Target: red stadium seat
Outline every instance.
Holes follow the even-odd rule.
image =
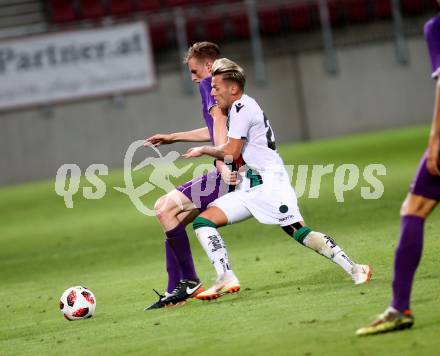
[[[225,36],[225,32],[224,19],[223,17],[210,17],[212,18],[207,18],[203,20],[203,25],[206,38],[206,40],[213,42],[215,42],[223,40]]]
[[[202,25],[200,21],[196,19],[187,19],[186,27],[188,43],[192,44],[193,43],[198,42],[205,39],[205,30]]]
[[[173,23],[154,23],[150,25],[150,34],[153,48],[156,50],[164,49],[170,45],[170,35],[174,30]]]
[[[343,0],[328,0],[328,8],[331,26],[340,26],[346,24],[347,17],[346,16],[346,10],[344,6]]]
[[[262,33],[267,34],[271,34],[280,33],[282,29],[282,22],[280,9],[278,6],[273,8],[269,8],[263,9],[259,11],[259,23]]]
[[[137,11],[148,12],[153,12],[158,10],[161,8],[161,4],[160,0],[136,0],[136,2],[135,7]]]
[[[207,5],[211,5],[217,1],[215,0],[193,0],[192,2],[191,0],[191,5],[203,5],[201,6]]]
[[[232,25],[233,31],[233,38],[236,39],[241,39],[248,38],[249,36],[249,23],[247,14],[242,13],[244,14],[238,14],[230,15],[229,18],[230,24]]]
[[[106,12],[101,0],[78,0],[79,8],[83,19],[97,19],[105,16]]]
[[[48,5],[49,13],[52,21],[56,23],[62,23],[71,22],[77,20],[78,18],[77,14],[75,10],[71,1],[69,0],[49,0]]]
[[[349,21],[356,22],[362,22],[370,20],[370,14],[369,9],[368,0],[344,0],[343,4],[346,10],[346,13]],[[388,1],[384,0],[382,1]]]
[[[425,9],[425,5],[423,1],[419,0],[401,0],[401,4],[402,8],[404,14],[413,15],[421,14]]]
[[[134,7],[132,1],[130,0],[108,0],[108,4],[110,13],[111,15],[122,16],[128,15],[132,13],[134,11]]]
[[[373,13],[375,17],[382,18],[390,18],[392,13],[391,8],[391,0],[372,0],[373,9]]]
[[[185,6],[191,4],[191,1],[189,0],[165,0],[164,2],[166,7],[172,7]]]
[[[317,22],[319,18],[318,9],[316,3],[306,2],[307,1],[298,3],[286,5],[282,10],[287,21],[286,22],[289,29],[297,31],[298,30],[306,30],[312,28]]]
[[[187,26],[187,30],[188,42],[191,43],[204,40],[213,42],[217,42],[223,40],[225,36],[225,32],[224,17],[217,15],[215,16],[204,17],[199,19],[188,19]]]

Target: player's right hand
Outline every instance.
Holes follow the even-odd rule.
[[[173,143],[172,136],[168,134],[156,134],[144,140],[144,146],[154,145],[156,147],[160,146],[162,144],[169,144]]]
[[[238,185],[240,181],[238,176],[238,172],[236,171],[231,171],[225,164],[221,169],[221,175],[222,179],[226,184],[236,186],[234,185]]]

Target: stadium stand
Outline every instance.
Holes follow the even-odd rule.
[[[267,35],[279,33],[282,31],[282,22],[280,8],[279,6],[272,6],[268,8],[261,9],[258,14],[259,17],[260,29],[262,33]]]
[[[369,0],[360,0],[356,1],[348,0],[343,0],[343,4],[346,10],[346,14],[349,21],[356,22],[362,22],[370,20],[371,16],[369,9]]]
[[[99,19],[103,17],[107,14],[104,5],[101,1],[102,0],[78,0],[79,11],[81,19]]]
[[[156,22],[156,21],[149,24],[150,31],[153,47],[156,50],[162,50],[175,43],[173,39],[174,35],[174,27],[172,23],[168,22],[161,22],[163,21]]]
[[[225,21],[228,21],[231,26],[232,30],[232,39],[245,39],[249,37],[249,23],[247,14],[244,12],[240,12],[242,13],[238,13],[230,15],[228,19]]]
[[[288,29],[295,31],[302,30],[308,30],[315,26],[319,23],[318,7],[316,3],[314,3],[307,1],[301,1],[303,2],[298,2],[284,5],[282,10],[285,15],[286,20]]]
[[[165,0],[165,6],[168,7],[173,7],[186,6],[191,4],[191,1],[187,0]]]
[[[74,26],[89,22],[92,25],[108,19],[115,21],[130,19],[145,19],[149,22],[154,49],[162,50],[176,45],[175,38],[173,12],[176,7],[182,7],[186,18],[187,37],[189,42],[207,39],[218,42],[248,39],[250,35],[248,18],[244,1],[232,0],[108,0],[49,0],[45,1],[29,0],[1,0],[0,5],[0,28],[27,26],[33,24],[46,24],[53,27],[62,26]],[[265,37],[301,31],[320,30],[320,20],[317,0],[270,0],[266,1],[256,1],[261,36]],[[342,27],[347,25],[360,24],[373,21],[390,19],[392,15],[391,0],[328,0],[328,8],[332,27]],[[401,6],[404,16],[417,16],[421,14],[434,11],[436,7],[435,0],[401,0]]]
[[[63,0],[49,0],[47,5],[48,9],[47,9],[53,22],[58,23],[67,23],[79,20],[79,17],[74,5],[71,1]]]
[[[212,41],[221,41],[225,39],[225,35],[224,16],[217,14],[212,14],[207,17],[203,17],[203,19],[195,20],[191,18],[188,18],[187,27],[187,32],[188,40],[190,43],[208,38]]]
[[[113,16],[126,16],[131,14],[135,12],[136,9],[132,1],[122,0],[109,0],[108,4],[109,14]]]
[[[159,0],[139,0],[135,1],[135,11],[143,12],[148,13],[152,13],[160,10],[161,6],[161,4]]]
[[[372,0],[371,3],[374,17],[381,19],[388,18],[392,17],[391,16],[391,3],[390,1],[376,0]]]
[[[438,7],[436,3],[436,0],[401,0],[401,7],[404,14],[404,15],[415,16],[431,11],[438,11]]]
[[[204,31],[207,38],[208,38],[215,42],[223,40],[225,36],[225,28],[223,25],[223,18],[219,16],[212,16],[204,19],[203,22]]]

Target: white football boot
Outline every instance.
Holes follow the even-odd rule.
[[[351,277],[354,282],[356,285],[361,284],[367,283],[371,278],[372,274],[372,267],[368,265],[365,265],[357,264],[352,268],[351,273]]]
[[[218,277],[214,285],[208,289],[196,295],[196,298],[202,300],[211,300],[216,299],[227,293],[237,293],[240,289],[240,285],[239,281],[233,272],[234,271],[227,271]]]

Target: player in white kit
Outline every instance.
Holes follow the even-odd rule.
[[[240,170],[242,181],[234,191],[219,198],[210,204],[208,209],[194,220],[193,227],[201,244],[214,266],[218,276],[215,285],[198,295],[198,299],[214,299],[226,293],[236,292],[241,288],[238,279],[230,268],[225,243],[216,228],[254,217],[261,223],[278,225],[294,239],[336,263],[350,274],[356,284],[366,283],[371,277],[372,270],[370,266],[355,264],[329,236],[313,230],[306,226],[299,210],[295,192],[291,185],[282,160],[276,150],[275,139],[268,120],[256,101],[244,93],[245,77],[243,69],[235,63],[226,58],[215,60],[212,69],[212,95],[221,109],[228,110],[228,142],[220,146],[204,146],[192,148],[183,156],[186,158],[207,155],[224,160],[230,159],[237,163],[241,161],[243,166]]]

